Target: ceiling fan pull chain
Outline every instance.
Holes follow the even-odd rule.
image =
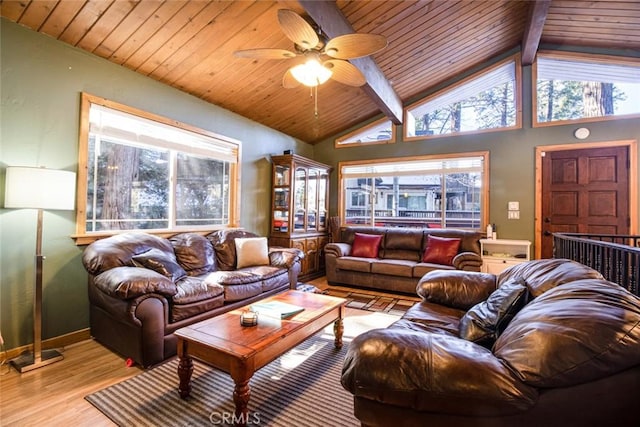
[[[314,114],[316,119],[318,119],[319,116],[318,111],[318,85],[317,85],[313,88],[315,89],[314,104]]]

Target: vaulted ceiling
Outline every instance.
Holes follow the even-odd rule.
[[[575,1],[571,0],[505,1],[436,0],[432,1],[312,1],[90,0],[3,0],[0,14],[5,18],[111,61],[304,141],[312,144],[370,118],[385,114],[395,122],[402,121],[401,108],[436,85],[514,48],[522,47],[523,63],[531,62],[540,44],[621,49],[635,56],[640,48],[640,1]],[[349,31],[379,34],[387,37],[388,45],[381,53],[350,61],[363,71],[369,82],[363,87],[350,87],[332,80],[319,87],[316,100],[308,87],[282,88],[282,77],[291,65],[288,60],[248,59],[234,56],[234,51],[253,48],[276,48],[293,50],[293,44],[278,25],[277,11],[282,8],[291,9],[315,22],[330,38]],[[317,99],[318,116],[314,115],[314,103]]]

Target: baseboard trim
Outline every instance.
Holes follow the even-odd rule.
[[[74,344],[91,338],[89,327],[81,330],[76,331],[49,339],[43,340],[42,345],[43,349],[59,348]],[[14,359],[24,353],[27,352],[33,351],[33,344],[26,345],[7,350],[1,355],[1,359],[6,360]]]

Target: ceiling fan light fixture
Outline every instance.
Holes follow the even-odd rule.
[[[309,60],[290,69],[291,73],[296,80],[305,86],[314,87],[322,84],[329,80],[333,74],[331,70],[325,67],[315,58],[310,58]]]

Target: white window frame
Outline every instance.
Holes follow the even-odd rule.
[[[636,58],[568,52],[546,51],[539,51],[532,67],[532,127],[541,127],[563,125],[574,123],[584,123],[629,118],[640,117],[640,113],[626,114],[617,114],[594,117],[586,117],[574,119],[556,120],[544,122],[539,121],[537,112],[538,108],[538,88],[539,62],[541,58],[557,61],[573,62],[578,63],[573,67],[569,67],[579,72],[580,65],[589,67],[589,73],[598,76],[607,75],[607,67],[623,67],[615,70],[621,74],[620,78],[624,80],[633,79],[635,73],[636,82],[640,83],[640,61]],[[631,68],[630,71],[625,72],[622,68]]]
[[[494,64],[436,92],[404,108],[404,141],[424,140],[466,134],[471,134],[502,131],[522,128],[522,77],[520,55],[516,54],[502,60]],[[499,84],[506,78],[507,67],[512,68],[512,72],[515,79],[514,88],[515,123],[511,126],[499,127],[487,129],[479,129],[432,135],[414,135],[415,115],[411,112],[426,108],[431,111],[474,96]]]
[[[334,144],[335,148],[344,148],[367,145],[386,144],[395,143],[396,139],[396,127],[388,118],[382,118],[346,134],[336,139]],[[372,135],[379,135],[384,132],[387,132],[390,128],[390,132],[388,138],[372,138]]]
[[[346,212],[351,206],[351,202],[345,199],[352,197],[346,186],[346,180],[361,178],[374,179],[381,176],[406,176],[423,174],[428,175],[439,173],[445,174],[458,171],[463,172],[475,171],[480,173],[482,177],[480,192],[480,211],[479,216],[480,226],[475,230],[483,230],[488,223],[489,213],[489,151],[476,152],[436,155],[351,161],[338,162],[338,192],[339,196],[338,205],[338,214],[341,226],[349,225]],[[370,222],[375,225],[375,197],[368,198],[370,205],[368,210],[373,215]],[[468,166],[454,166],[457,162],[469,164],[478,160],[482,163],[480,167]],[[377,191],[374,187],[371,192],[380,198]],[[442,215],[442,221],[446,223],[446,215]],[[429,222],[425,218],[424,227]],[[420,220],[412,221],[413,223],[420,222]],[[385,218],[381,216],[381,220]]]
[[[221,161],[228,165],[228,195],[229,205],[221,207],[225,212],[226,223],[181,226],[176,225],[175,204],[176,175],[171,173],[169,186],[170,190],[169,199],[170,220],[167,228],[151,229],[138,229],[145,232],[162,235],[169,235],[180,232],[222,229],[239,226],[239,200],[241,152],[241,145],[239,141],[170,119],[89,94],[83,92],[81,102],[81,117],[79,141],[79,159],[76,228],[76,244],[87,244],[99,238],[132,230],[115,230],[87,231],[88,171],[90,135],[106,136],[113,139],[126,141],[126,145],[141,146],[171,151],[173,157],[183,153],[189,156]],[[121,118],[121,125],[114,119]]]

